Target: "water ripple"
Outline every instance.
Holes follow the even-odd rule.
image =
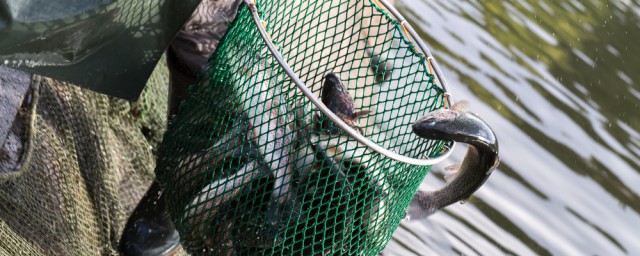
[[[486,1],[404,0],[397,6],[414,26],[441,63],[456,99],[465,99],[471,103],[471,110],[480,114],[494,129],[500,141],[502,165],[466,205],[451,205],[444,211],[422,221],[403,222],[384,254],[389,255],[447,255],[451,254],[488,255],[514,254],[521,255],[635,255],[640,254],[640,244],[636,242],[640,232],[640,202],[640,120],[636,119],[640,97],[640,74],[634,68],[640,66],[640,46],[634,43],[640,36],[640,5],[630,1]],[[422,189],[433,189],[443,185],[443,181],[430,174],[422,185]],[[461,148],[445,164],[433,167],[434,174],[445,165],[462,159],[464,152]]]

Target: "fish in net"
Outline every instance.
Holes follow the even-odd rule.
[[[401,162],[398,158],[435,159],[446,155],[451,142],[420,138],[411,129],[411,124],[426,114],[447,104],[446,91],[436,83],[429,59],[415,47],[405,31],[403,23],[392,17],[391,11],[376,1],[246,1],[215,52],[211,57],[199,82],[191,86],[189,94],[167,132],[159,153],[157,175],[165,190],[168,210],[180,234],[183,247],[192,254],[236,255],[374,255],[383,249],[405,214],[407,208],[430,166]],[[312,99],[320,99],[334,116],[320,109]],[[399,157],[388,157],[370,144],[374,144]]]

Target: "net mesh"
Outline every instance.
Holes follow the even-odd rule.
[[[49,78],[34,79],[32,88],[38,88],[39,96],[28,104],[35,105],[35,112],[29,113],[30,106],[25,106],[18,117],[23,123],[19,129],[25,132],[24,152],[31,149],[31,158],[20,162],[17,166],[0,170],[0,255],[117,255],[117,245],[127,219],[146,190],[154,176],[155,153],[166,126],[168,71],[163,59],[151,77],[139,101],[133,102],[113,98]]]
[[[199,82],[190,87],[190,95],[171,124],[159,152],[157,175],[166,190],[169,211],[180,233],[183,247],[192,254],[231,255],[373,255],[382,250],[405,215],[405,210],[429,168],[402,163],[386,157],[357,141],[326,118],[296,86],[266,47],[253,21],[248,7],[243,5],[225,37],[209,60],[207,68]],[[355,109],[373,111],[359,119],[359,132],[379,145],[404,156],[416,158],[435,157],[441,153],[445,142],[420,139],[412,133],[410,125],[426,113],[444,106],[443,90],[436,85],[423,56],[416,51],[398,23],[383,9],[371,1],[283,1],[258,1],[257,6],[265,28],[280,53],[296,74],[316,96],[320,97],[325,74],[332,72],[339,77],[353,99]]]

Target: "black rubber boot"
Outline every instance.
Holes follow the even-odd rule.
[[[179,235],[165,210],[165,202],[163,194],[159,184],[155,180],[128,220],[120,240],[120,252],[125,256],[156,256],[164,255],[175,249],[179,244]]]

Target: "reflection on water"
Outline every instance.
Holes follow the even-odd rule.
[[[422,221],[402,222],[384,255],[500,255],[504,254],[533,255],[640,255],[640,121],[638,117],[640,97],[640,43],[640,5],[633,1],[571,1],[567,0],[525,1],[480,0],[460,1],[436,0],[401,0],[396,6],[419,32],[442,65],[455,98],[470,101],[471,110],[480,114],[494,129],[500,141],[502,165],[467,204],[455,205]],[[446,165],[461,161],[464,154],[463,147],[459,147],[455,155],[443,164],[435,166],[423,185],[422,189],[433,189],[443,184],[437,173]]]

